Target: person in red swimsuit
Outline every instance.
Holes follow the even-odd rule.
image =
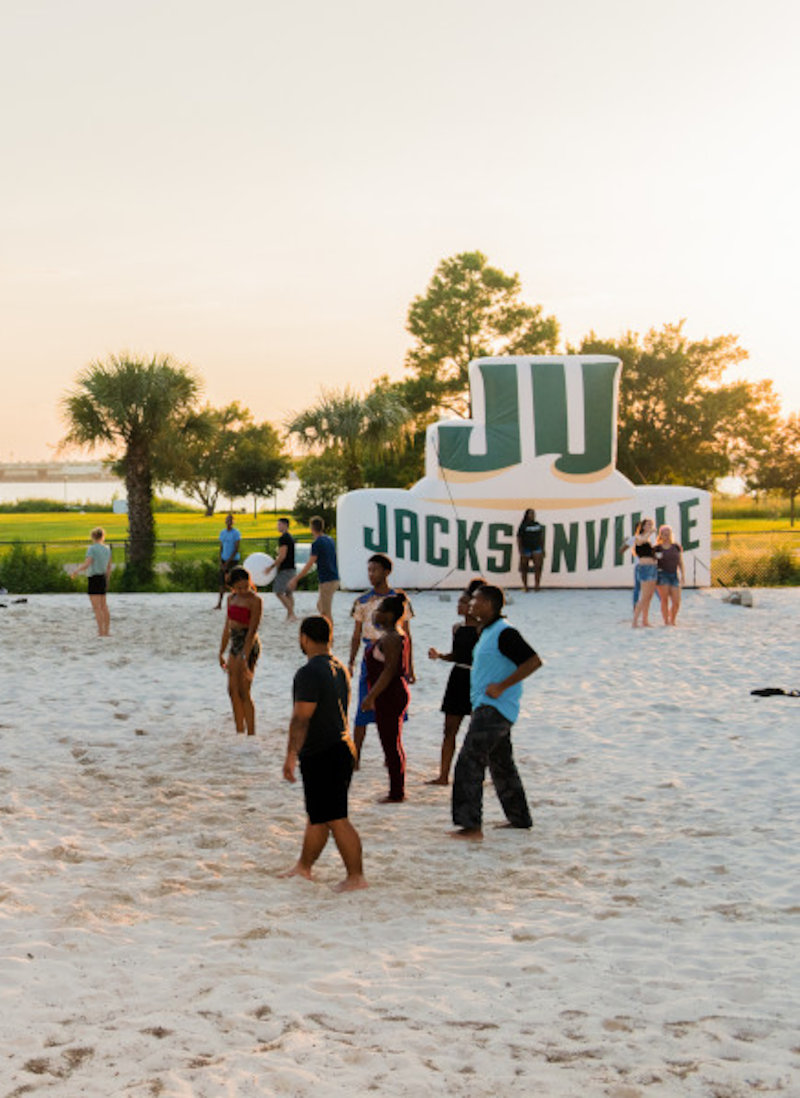
[[[402,739],[403,718],[409,703],[410,639],[399,624],[406,613],[406,596],[398,593],[383,599],[374,613],[374,622],[383,632],[366,653],[368,692],[361,705],[362,711],[374,710],[378,732],[383,749],[390,782],[389,793],[379,803],[402,802],[405,798],[405,779],[406,757]]]
[[[226,618],[220,645],[219,660],[221,668],[228,672],[228,687],[237,733],[255,734],[255,710],[251,695],[251,688],[255,667],[261,651],[260,639],[257,632],[262,613],[262,599],[257,594],[248,571],[241,567],[234,567],[228,575],[232,593],[228,596]]]

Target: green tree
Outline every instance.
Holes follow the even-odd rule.
[[[754,449],[749,456],[746,472],[746,482],[749,490],[778,492],[790,498],[790,525],[795,524],[795,501],[800,491],[800,413],[791,413],[777,427],[760,449]]]
[[[185,367],[177,365],[167,356],[155,356],[148,361],[121,355],[92,363],[78,375],[75,388],[63,398],[62,407],[69,430],[63,442],[91,448],[109,447],[115,460],[114,470],[125,479],[128,504],[129,553],[126,571],[126,586],[136,588],[152,580],[155,543],[155,525],[152,508],[154,473],[159,451],[175,435],[189,429],[194,420],[200,381]]]
[[[318,456],[309,456],[298,462],[298,473],[301,485],[296,498],[294,509],[294,515],[298,522],[307,524],[313,515],[320,515],[325,521],[329,534],[336,521],[336,505],[339,497],[347,491],[341,459],[334,451],[330,450]]]
[[[301,445],[309,452],[334,454],[339,461],[346,492],[365,486],[364,467],[368,459],[388,452],[405,438],[408,428],[409,412],[391,387],[379,384],[364,396],[360,396],[349,387],[339,390],[323,390],[320,398],[315,405],[287,421],[287,430],[298,438]]]
[[[446,409],[467,415],[469,406],[468,364],[472,359],[490,355],[538,354],[555,352],[559,336],[559,326],[555,317],[543,315],[542,306],[525,304],[520,298],[521,284],[518,274],[509,275],[490,265],[485,255],[477,251],[461,253],[446,259],[439,264],[425,292],[413,300],[408,310],[407,329],[416,342],[407,354],[406,363],[419,383],[417,397],[428,410]]]
[[[756,383],[745,380],[724,384],[723,373],[747,358],[747,351],[739,345],[737,336],[725,335],[700,341],[688,341],[681,322],[650,330],[644,337],[629,332],[620,340],[603,340],[591,332],[572,353],[617,355],[623,363],[620,387],[618,421],[618,469],[637,483],[688,484],[711,490],[716,480],[740,469],[748,453],[762,444],[774,428],[778,402],[769,381]]]
[[[257,500],[271,496],[284,484],[291,471],[291,460],[284,454],[280,436],[272,425],[266,422],[261,424],[248,424],[237,431],[235,446],[228,457],[227,463],[219,476],[219,485],[222,492],[230,498],[251,495]]]
[[[191,429],[171,437],[159,455],[158,470],[161,480],[203,504],[207,517],[214,514],[226,471],[234,460],[242,431],[253,426],[251,413],[234,402],[218,410],[208,405],[199,412]]]

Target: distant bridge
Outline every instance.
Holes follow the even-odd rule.
[[[66,481],[87,482],[110,482],[119,480],[103,462],[22,462],[0,463],[0,483],[62,483]]]

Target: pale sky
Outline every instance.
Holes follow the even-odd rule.
[[[205,397],[217,406],[237,399],[276,425],[314,401],[321,385],[366,387],[380,374],[403,377],[406,310],[444,256],[481,249],[493,264],[522,276],[523,298],[559,318],[563,339],[575,342],[590,329],[607,338],[685,318],[692,338],[736,332],[751,355],[740,376],[774,379],[786,412],[800,408],[794,329],[800,285],[798,4],[793,0],[417,0],[390,5],[374,0],[311,0],[295,5],[262,0],[69,0],[0,0],[0,87],[3,169],[0,178],[0,461],[43,459],[64,435],[58,401],[87,363],[121,351],[169,353],[205,378]]]

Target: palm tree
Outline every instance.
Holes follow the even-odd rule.
[[[322,389],[320,398],[315,405],[287,421],[286,426],[289,433],[297,436],[302,446],[309,451],[336,454],[341,464],[347,491],[364,487],[363,466],[365,459],[386,450],[406,435],[410,419],[409,410],[388,387],[378,386],[362,397],[348,387],[341,390]]]
[[[176,365],[168,356],[153,357],[150,361],[123,356],[110,356],[105,362],[93,362],[78,375],[75,388],[63,398],[62,406],[69,429],[63,443],[88,447],[109,446],[115,461],[115,468],[125,479],[128,503],[129,527],[129,555],[126,570],[127,585],[133,587],[145,584],[152,578],[155,547],[155,525],[152,509],[154,474],[160,449],[175,431],[183,429],[191,419],[200,386],[198,380],[184,367]]]

